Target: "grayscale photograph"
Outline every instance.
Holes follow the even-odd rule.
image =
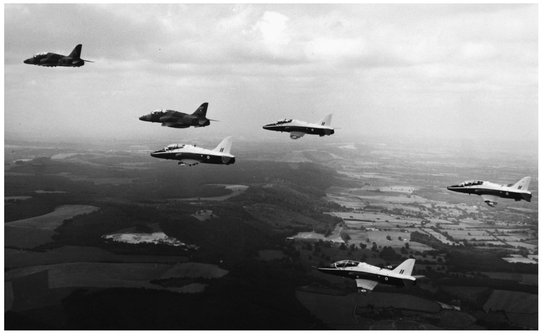
[[[537,3],[317,4],[262,3],[250,4],[4,3],[4,330],[538,330],[538,58],[539,8]]]

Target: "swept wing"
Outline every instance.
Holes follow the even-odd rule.
[[[302,132],[290,132],[290,135],[291,139],[297,139],[302,137],[306,134]]]
[[[362,279],[356,279],[356,284],[359,290],[366,291],[371,291],[375,288],[378,283],[378,282],[370,280]]]
[[[481,195],[485,203],[492,207],[495,207],[498,203],[498,197],[490,195]]]

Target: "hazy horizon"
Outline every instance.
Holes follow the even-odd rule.
[[[242,139],[271,140],[285,138],[289,135],[262,130],[262,125],[286,117],[316,122],[328,113],[333,113],[332,125],[338,129],[333,136],[322,139],[324,143],[348,141],[361,137],[416,138],[437,141],[519,141],[537,144],[538,137],[538,6],[525,4],[437,5],[377,5],[365,4],[331,5],[281,4],[203,5],[197,4],[139,5],[5,4],[5,106],[4,129],[5,139],[51,140],[60,139],[87,139],[91,141],[163,140],[171,143],[197,138],[217,139],[230,134]],[[153,110],[167,108],[191,113],[204,101],[209,102],[208,117],[220,120],[205,128],[179,130],[139,121],[138,117]],[[77,43],[83,43],[82,58],[94,61],[80,68],[47,68],[23,64],[23,60],[39,52],[50,51],[68,55]],[[311,141],[305,137],[296,141]]]

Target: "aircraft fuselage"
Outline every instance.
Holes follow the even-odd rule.
[[[416,278],[411,275],[411,267],[409,272],[400,271],[400,273],[390,269],[377,267],[363,262],[357,262],[347,260],[349,261],[342,261],[331,264],[329,267],[318,268],[318,270],[324,273],[349,278],[356,280],[366,280],[377,283],[400,287],[408,287],[416,284]]]
[[[31,58],[25,60],[24,63],[27,64],[31,64],[40,66],[53,67],[59,66],[70,67],[80,67],[84,65],[85,61],[79,58],[75,58],[67,56],[57,54],[53,53],[44,54],[36,55]]]
[[[524,200],[530,202],[532,197],[531,192],[524,190],[520,190],[504,185],[502,185],[485,181],[475,181],[473,182],[467,182],[456,185],[448,186],[447,188],[448,190],[461,193],[481,195],[488,195],[502,198],[513,199],[517,201]]]
[[[222,154],[215,151],[191,145],[179,145],[179,148],[171,149],[163,149],[152,152],[150,155],[157,158],[175,160],[179,161],[179,164],[192,165],[199,163],[218,164],[224,164],[229,165],[235,163],[235,156],[228,154]]]
[[[287,125],[278,125],[271,124],[263,126],[263,129],[282,132],[299,132],[307,134],[313,134],[322,136],[334,134],[334,129],[330,128],[323,128],[314,126],[314,127],[309,126]]]
[[[378,268],[374,272],[361,269],[357,269],[357,267],[347,267],[343,269],[333,268],[318,268],[319,271],[333,275],[354,279],[362,279],[374,281],[383,284],[399,287],[407,287],[415,285],[416,279],[410,276],[403,276],[396,274],[392,274],[392,270]]]
[[[210,125],[210,121],[206,118],[200,118],[197,116],[171,110],[164,111],[156,111],[138,118],[143,121],[153,122],[157,122],[162,124],[162,126],[177,128],[200,127],[204,127]]]
[[[275,123],[271,123],[263,126],[263,129],[268,130],[282,132],[289,132],[292,139],[297,139],[307,134],[312,134],[321,136],[330,135],[334,134],[335,132],[333,128],[323,124],[323,125],[305,122],[303,121],[291,119],[284,119],[286,120],[281,120]]]

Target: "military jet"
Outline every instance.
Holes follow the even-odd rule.
[[[355,279],[357,287],[361,293],[373,290],[378,283],[401,287],[406,287],[415,285],[417,279],[424,277],[416,275],[412,276],[411,274],[415,263],[415,259],[407,259],[394,269],[382,268],[367,264],[367,263],[349,260],[344,260],[335,262],[328,267],[318,268],[319,271],[334,275]]]
[[[177,160],[179,165],[192,166],[202,163],[215,164],[225,164],[227,165],[235,163],[235,157],[230,153],[232,142],[232,138],[229,136],[222,140],[216,148],[212,150],[206,149],[192,145],[184,144],[172,144],[165,147],[163,149],[152,152],[151,156],[158,158]]]
[[[506,198],[513,199],[516,201],[524,200],[530,202],[532,195],[528,188],[531,178],[529,177],[525,177],[513,184],[503,185],[486,181],[477,180],[473,181],[467,181],[456,185],[448,186],[447,189],[451,191],[463,193],[474,194],[480,195],[486,204],[492,207],[496,206],[498,203],[498,198]]]
[[[80,57],[82,46],[82,44],[78,44],[70,54],[71,55],[66,56],[50,52],[46,53],[41,53],[34,56],[24,61],[25,64],[30,64],[49,67],[63,66],[66,67],[79,67],[83,66],[87,62],[92,62],[92,61],[81,59]]]
[[[293,119],[285,119],[277,121],[278,122],[268,124],[263,126],[263,129],[274,131],[285,132],[290,132],[290,139],[296,139],[300,138],[306,134],[316,134],[320,136],[330,135],[334,134],[334,129],[330,127],[332,116],[332,114],[327,114],[319,123],[315,124],[297,120]]]
[[[193,114],[189,114],[172,110],[157,110],[150,113],[139,118],[139,120],[151,122],[160,122],[162,126],[177,128],[187,128],[191,126],[196,127],[204,127],[210,125],[210,121],[218,121],[211,119],[207,119],[206,114],[208,106],[207,101],[199,106]]]

